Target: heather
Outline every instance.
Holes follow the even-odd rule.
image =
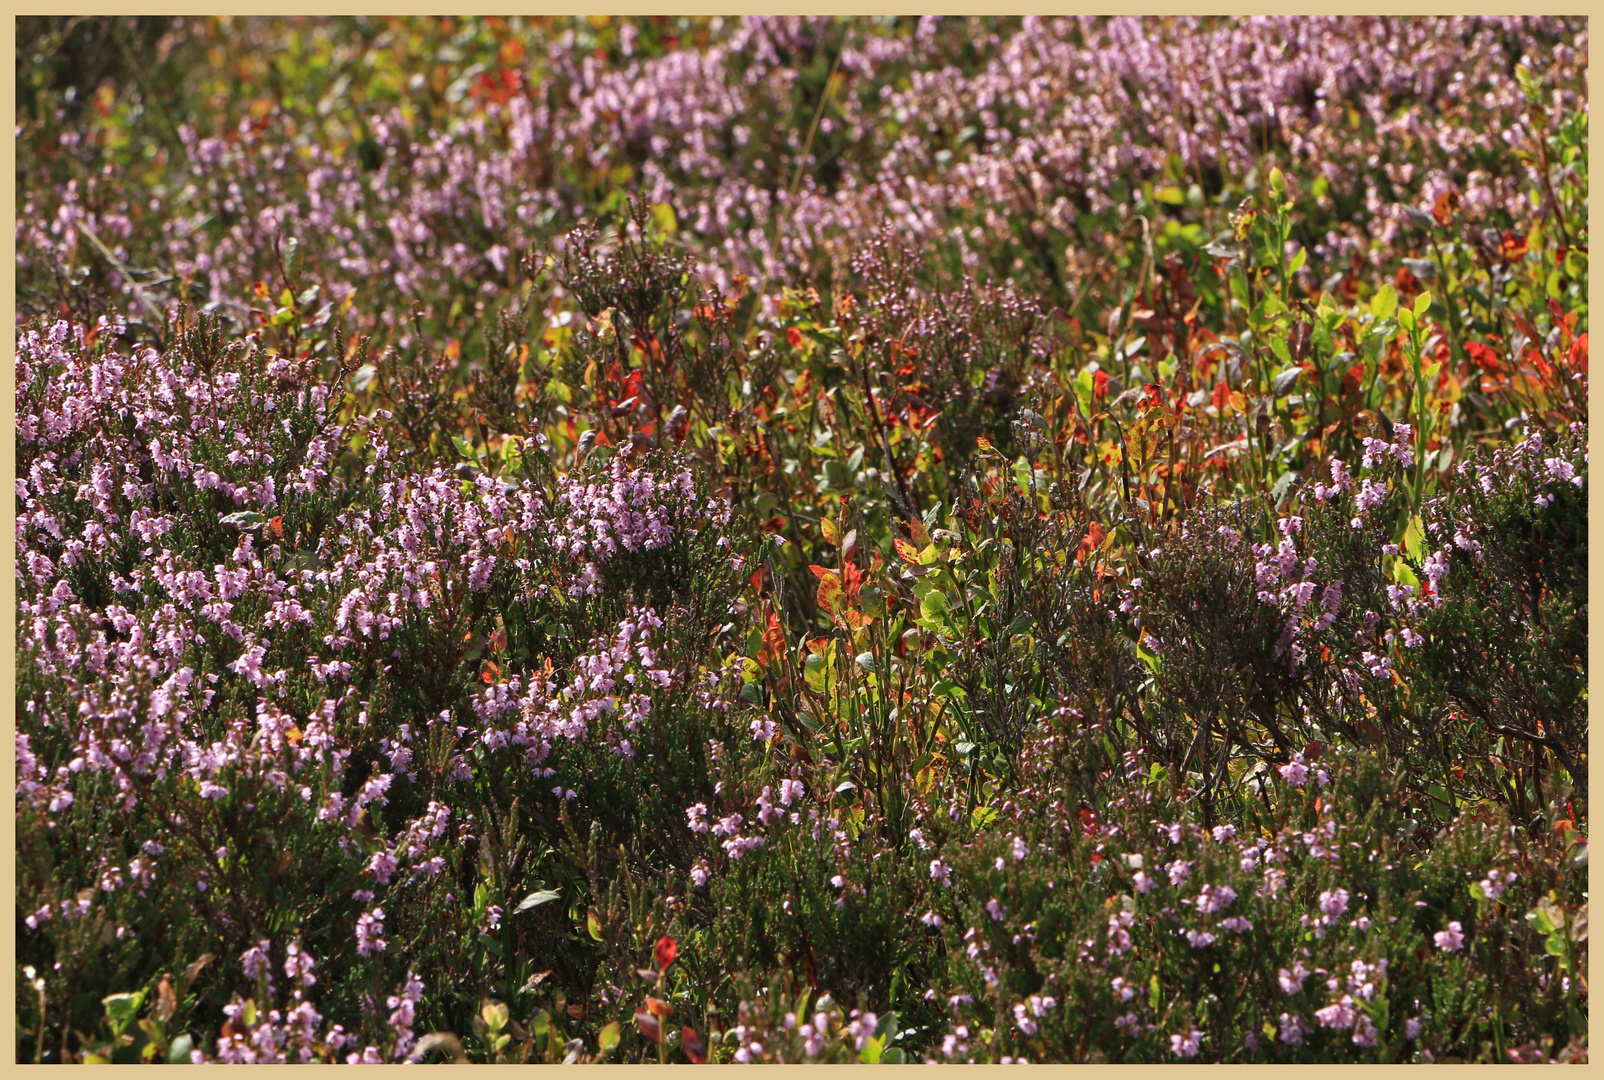
[[[19,24],[17,426],[17,1021],[19,1061],[1584,1061],[1587,1055],[1587,140],[1585,23],[1562,19],[596,20],[24,20]]]

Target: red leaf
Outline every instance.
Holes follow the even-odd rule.
[[[645,1011],[637,1010],[635,1014],[635,1020],[640,1033],[655,1044],[660,1043],[662,1035],[660,1022],[656,1017]]]
[[[1503,370],[1496,350],[1479,342],[1467,342],[1465,348],[1467,353],[1472,362],[1485,371],[1497,374]]]
[[[657,942],[655,948],[655,957],[660,970],[666,970],[674,961],[677,955],[677,945],[674,939],[664,935]]]
[[[1588,334],[1584,332],[1578,336],[1570,348],[1568,355],[1570,366],[1576,371],[1586,374],[1588,362]]]
[[[846,597],[850,600],[855,601],[859,595],[864,575],[854,562],[847,562],[843,568],[842,574],[844,581]]]
[[[833,571],[817,566],[810,567],[820,579],[816,595],[820,609],[833,616],[840,606],[843,592],[840,576]]]
[[[694,1064],[706,1064],[706,1047],[692,1028],[687,1026],[683,1028],[681,1046],[687,1058]]]

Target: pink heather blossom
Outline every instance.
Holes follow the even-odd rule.
[[[697,803],[686,809],[689,827],[694,833],[708,833],[709,826],[703,818],[707,811],[706,805],[702,803]]]
[[[1339,887],[1335,889],[1321,892],[1319,899],[1319,905],[1322,912],[1329,916],[1339,916],[1347,911],[1350,895],[1347,890]]]
[[[1504,892],[1507,886],[1515,881],[1517,876],[1514,872],[1503,872],[1496,868],[1489,871],[1486,877],[1480,884],[1483,895],[1490,900],[1498,900]]]
[[[1222,911],[1233,903],[1237,896],[1236,892],[1229,885],[1204,885],[1200,894],[1195,901],[1195,907],[1199,914],[1207,915]]]
[[[246,976],[253,981],[257,979],[267,972],[270,962],[268,954],[271,943],[267,940],[263,940],[242,954],[241,959]]]
[[[383,931],[384,914],[382,908],[375,908],[358,916],[356,926],[356,936],[359,955],[365,956],[384,951],[388,944],[379,936]]]
[[[1172,1053],[1180,1057],[1189,1058],[1198,1056],[1200,1052],[1200,1041],[1204,1034],[1194,1026],[1185,1034],[1171,1034]]]
[[[1457,921],[1453,921],[1448,924],[1448,929],[1434,933],[1434,943],[1440,949],[1450,952],[1458,951],[1462,947],[1464,939],[1461,923]]]
[[[1315,1012],[1315,1016],[1322,1027],[1344,1030],[1353,1026],[1357,1014],[1351,997],[1344,995],[1341,1000]]]

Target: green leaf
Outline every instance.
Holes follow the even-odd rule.
[[[665,202],[654,204],[651,208],[652,217],[665,235],[673,236],[678,230],[678,224],[676,215],[671,205]]]
[[[1419,513],[1410,517],[1408,524],[1398,542],[1403,551],[1413,560],[1419,561],[1424,558],[1423,542],[1425,537],[1423,522]]]
[[[1432,301],[1432,297],[1429,291],[1422,291],[1415,299],[1413,303],[1413,312],[1417,317],[1424,316],[1431,306]]]
[[[1179,187],[1170,186],[1154,190],[1154,197],[1156,201],[1170,205],[1182,205],[1186,200],[1185,194]]]
[[[825,657],[821,655],[809,655],[804,662],[804,678],[809,688],[816,693],[824,693],[826,689],[826,666]]]
[[[949,601],[942,590],[933,588],[924,594],[920,601],[920,614],[919,625],[947,638],[954,638],[959,635],[950,615]]]
[[[359,393],[365,391],[374,381],[377,375],[377,367],[372,364],[364,364],[354,373],[351,379],[351,389]]]
[[[480,1016],[492,1033],[498,1033],[507,1025],[509,1018],[509,1010],[505,1003],[497,1001],[486,1001],[481,1008]]]
[[[1385,284],[1378,290],[1371,303],[1371,311],[1374,317],[1378,320],[1386,319],[1394,315],[1398,308],[1398,295],[1393,285]]]
[[[859,1055],[859,1062],[866,1064],[876,1064],[880,1063],[884,1047],[885,1040],[879,1037],[871,1037],[866,1042]]]
[[[191,1064],[190,1056],[194,1048],[193,1037],[187,1032],[178,1035],[169,1043],[167,1054],[168,1064]]]
[[[252,511],[240,511],[223,517],[219,520],[221,524],[247,530],[256,528],[266,523],[268,519],[260,513]]]
[[[515,914],[543,905],[559,898],[560,894],[556,891],[550,890],[540,890],[530,894],[515,908]]]
[[[616,1021],[612,1021],[603,1027],[598,1034],[598,1056],[606,1054],[619,1044],[620,1038],[620,1024]]]
[[[984,828],[998,817],[998,811],[994,808],[986,806],[976,806],[972,812],[971,817],[973,827],[978,831]]]
[[[111,995],[102,1000],[107,1016],[120,1025],[124,1025],[135,1016],[144,999],[145,991]]]
[[[591,937],[597,941],[603,941],[602,927],[596,914],[592,911],[587,913],[586,920],[587,929]]]

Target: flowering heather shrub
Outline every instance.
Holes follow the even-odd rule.
[[[1528,839],[1499,815],[1465,816],[1426,849],[1399,827],[1410,821],[1386,768],[1365,756],[1305,763],[1299,759],[1236,790],[1233,820],[1207,829],[1180,808],[1186,792],[1146,780],[1140,755],[1129,756],[1126,784],[1096,813],[1039,795],[1003,810],[1009,825],[954,856],[954,886],[930,897],[952,980],[929,993],[948,1014],[940,1059],[993,1060],[1004,1053],[1033,1060],[1426,1061],[1477,1055],[1484,1039],[1501,1050],[1569,1032],[1580,1016],[1569,960],[1581,946],[1560,934],[1557,951],[1523,914],[1549,887],[1578,900],[1586,872],[1525,852]],[[1050,739],[1041,746],[1043,759],[1063,750]]]
[[[182,20],[23,20],[16,382],[18,1060],[287,1062],[1584,1061],[1587,1054],[1586,548],[1588,347],[1586,25],[1568,19],[1046,20]]]
[[[220,348],[205,319],[178,333],[176,354],[123,354],[110,342],[118,327],[46,326],[19,339],[19,696],[27,704],[17,744],[19,810],[41,843],[21,854],[28,929],[71,963],[91,963],[84,946],[104,930],[119,957],[66,976],[115,987],[121,966],[170,944],[230,957],[288,947],[327,965],[350,957],[381,981],[414,912],[432,911],[413,931],[432,938],[430,922],[451,903],[475,816],[455,793],[489,784],[555,825],[566,790],[606,791],[610,758],[661,755],[665,783],[673,784],[674,723],[662,715],[670,699],[717,715],[718,692],[672,643],[708,639],[708,611],[690,595],[734,573],[722,512],[698,495],[689,472],[632,464],[627,448],[588,476],[561,477],[551,491],[526,478],[401,473],[390,461],[383,435],[366,421],[338,422],[338,401],[315,370],[234,342]],[[146,944],[147,913],[175,905],[193,916]],[[288,1038],[274,1028],[251,1035],[254,1054],[275,1058]],[[609,815],[650,814],[651,807],[622,796],[599,803]],[[316,1021],[300,1001],[289,1007],[310,1042]],[[630,573],[656,608],[627,606]],[[393,1051],[407,1050],[392,1021]]]
[[[280,70],[281,87],[218,112],[208,99],[229,64],[258,67],[262,45],[302,31],[266,20],[225,29],[193,21],[174,26],[166,48],[197,66],[171,75],[177,101],[155,151],[166,174],[155,192],[123,193],[97,166],[104,154],[144,167],[126,140],[127,104],[78,131],[39,106],[24,131],[36,172],[19,189],[19,268],[32,303],[51,306],[89,274],[142,309],[176,299],[225,307],[249,327],[253,311],[295,310],[303,320],[381,284],[385,294],[355,297],[365,327],[386,326],[406,349],[409,304],[472,309],[512,283],[521,251],[611,207],[620,180],[669,210],[707,272],[728,292],[736,275],[778,280],[842,254],[835,240],[892,225],[906,239],[928,242],[957,228],[966,266],[1063,285],[1110,272],[1083,252],[1130,223],[1109,215],[1133,191],[1152,205],[1218,197],[1271,158],[1307,177],[1323,218],[1298,239],[1316,255],[1315,282],[1361,254],[1380,268],[1395,259],[1409,221],[1397,203],[1426,208],[1453,189],[1479,227],[1506,228],[1525,216],[1526,175],[1512,153],[1530,131],[1513,65],[1531,64],[1552,109],[1572,108],[1581,96],[1587,31],[1563,20],[1204,19],[847,21],[783,18],[686,27],[665,50],[661,28],[519,25],[471,22],[442,33],[423,20],[315,27]],[[285,258],[280,239],[298,237],[299,256]],[[291,277],[293,304],[276,301]]]

